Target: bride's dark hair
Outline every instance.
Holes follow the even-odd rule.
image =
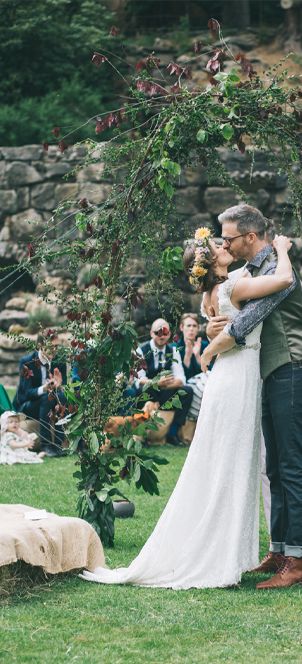
[[[211,292],[216,285],[226,280],[226,278],[221,276],[216,275],[214,270],[215,268],[216,258],[212,252],[210,251],[207,258],[204,260],[204,264],[207,270],[207,272],[204,276],[199,278],[199,286],[197,290],[201,293],[207,291]],[[189,276],[193,267],[195,259],[195,254],[196,246],[194,242],[192,242],[186,246],[183,257],[184,270],[188,277]]]

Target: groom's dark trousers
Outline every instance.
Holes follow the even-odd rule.
[[[270,482],[272,504],[271,509],[271,540],[273,544],[273,550],[284,552],[289,556],[301,557],[302,529],[301,509],[302,505],[302,361],[285,364],[279,367],[268,376],[263,385],[263,418],[262,422],[267,452],[267,472]]]

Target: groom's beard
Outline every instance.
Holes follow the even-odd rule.
[[[232,256],[234,260],[234,262],[241,260],[245,260],[245,261],[249,260],[250,256],[250,252],[248,251],[248,247],[243,243],[239,249],[235,250],[231,248],[227,249]]]

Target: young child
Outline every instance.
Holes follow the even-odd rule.
[[[20,423],[21,419],[21,415],[11,411],[6,411],[1,416],[0,420],[1,428],[0,451],[0,464],[4,464],[11,465],[17,463],[42,463],[44,454],[43,452],[38,454],[30,450],[33,446],[37,436],[33,433],[29,434],[21,428]]]

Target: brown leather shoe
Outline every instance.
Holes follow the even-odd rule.
[[[298,583],[302,583],[302,558],[290,557],[286,557],[283,565],[275,575],[270,579],[261,583],[257,584],[256,589],[269,589],[290,587],[291,586]]]
[[[280,568],[283,564],[285,560],[285,556],[283,554],[279,553],[268,552],[268,553],[263,559],[258,566],[250,571],[252,573],[276,573]]]

